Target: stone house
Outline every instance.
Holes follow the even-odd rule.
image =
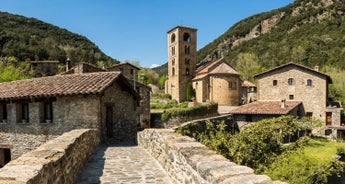
[[[272,118],[284,115],[300,116],[302,111],[303,111],[302,102],[300,101],[286,101],[282,100],[284,101],[257,101],[247,104],[243,105],[232,111],[233,117],[239,128],[241,130],[252,123],[258,122],[259,121],[263,119]]]
[[[132,141],[136,140],[137,125],[137,110],[140,97],[126,78],[119,72],[98,72],[96,73],[90,73],[62,75],[29,79],[10,82],[0,83],[0,164],[4,165],[10,158],[14,159],[26,152],[34,149],[47,141],[73,129],[88,128],[93,128],[99,130],[102,141]]]
[[[30,61],[31,71],[33,71],[34,78],[35,77],[49,76],[56,75],[58,72],[58,67],[59,61]]]
[[[139,94],[141,98],[140,99],[139,106],[137,109],[137,123],[140,128],[149,128],[150,126],[150,118],[151,120],[150,111],[150,96],[151,88],[148,86],[139,82],[137,78],[140,68],[133,65],[129,63],[124,63],[115,65],[111,67],[103,69],[89,63],[79,63],[71,68],[67,71],[61,74],[61,75],[81,73],[103,72],[116,71],[121,72],[121,74],[125,74],[123,76],[127,78],[129,82],[132,86]]]
[[[322,135],[337,137],[337,130],[341,131],[345,130],[343,126],[341,126],[341,112],[342,108],[340,103],[336,103],[329,100],[328,95],[328,84],[333,83],[329,75],[319,72],[317,67],[313,69],[292,62],[274,68],[253,76],[257,81],[257,98],[258,102],[267,101],[285,101],[288,103],[296,101],[302,103],[302,107],[299,108],[297,116],[301,117],[305,116],[309,120],[315,119],[324,122],[323,128],[317,130],[315,133]],[[252,103],[248,104],[248,109],[257,109],[259,108],[254,108],[255,104]],[[251,113],[255,115],[255,112]]]
[[[238,72],[227,62],[223,58],[215,61],[208,63],[200,67],[196,71],[196,76],[192,79],[193,83],[193,88],[195,89],[197,102],[201,103],[206,102],[215,102],[222,106],[236,106],[240,105],[241,101],[242,89],[241,87],[242,81]]]

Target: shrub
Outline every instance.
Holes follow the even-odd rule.
[[[199,105],[189,108],[176,108],[167,110],[162,116],[162,121],[168,121],[171,117],[176,116],[198,116],[203,115],[216,113],[218,109],[218,104],[216,103],[210,103],[206,105]]]

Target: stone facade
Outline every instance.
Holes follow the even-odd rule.
[[[14,159],[26,152],[36,148],[45,142],[64,133],[75,129],[88,128],[99,130],[101,134],[100,140],[123,141],[135,141],[137,128],[137,109],[140,98],[138,94],[133,90],[129,82],[119,73],[113,73],[103,72],[105,73],[82,74],[58,76],[25,80],[8,83],[1,83],[0,90],[15,82],[18,87],[13,91],[22,91],[22,89],[17,89],[29,85],[25,83],[32,84],[31,88],[40,88],[41,85],[48,84],[45,88],[46,92],[55,91],[55,96],[46,96],[45,91],[41,92],[36,96],[30,97],[31,92],[24,92],[23,96],[13,97],[14,100],[6,100],[6,94],[0,95],[1,107],[6,109],[7,118],[0,123],[0,148],[11,148],[11,158]],[[49,109],[51,110],[49,119],[47,119],[47,103],[50,104]],[[69,84],[70,79],[79,84]],[[63,81],[67,82],[61,86],[56,85]],[[98,80],[108,80],[106,84]],[[62,88],[61,94],[56,91]],[[27,118],[22,114],[27,114]]]
[[[195,74],[197,58],[197,38],[196,29],[182,26],[178,26],[168,31],[168,75],[165,87],[165,92],[171,95],[173,100],[174,99],[179,102],[186,101],[186,91],[188,83],[190,83]]]
[[[284,99],[289,100],[302,101],[304,108],[304,115],[310,114],[314,118],[324,121],[326,120],[326,112],[328,93],[328,84],[332,82],[329,76],[312,69],[307,68],[303,66],[292,63],[287,63],[289,64],[284,65],[255,76],[258,82],[257,83],[258,89],[257,96],[258,100],[282,100]]]
[[[197,102],[201,103],[208,102],[216,102],[220,106],[237,106],[241,104],[242,90],[241,86],[242,82],[240,76],[236,70],[227,63],[224,59],[222,59],[215,61],[211,62],[202,67],[198,68],[195,78],[193,78],[193,88],[195,89]]]
[[[147,150],[162,166],[169,174],[171,178],[175,179],[176,183],[250,183],[257,184],[261,183],[270,184],[278,184],[284,182],[272,181],[267,175],[256,175],[251,168],[244,166],[238,165],[217,154],[209,149],[205,146],[191,138],[175,133],[173,130],[165,129],[146,129],[138,134],[138,142],[139,146]]]
[[[99,131],[87,129],[78,129],[66,133],[42,145],[35,150],[28,152],[17,159],[12,161],[0,170],[0,183],[23,184],[23,183],[32,184],[50,184],[71,183],[75,183],[79,173],[86,163],[91,155],[97,147],[100,141]]]
[[[119,71],[127,78],[131,80],[133,80],[137,81],[138,75],[138,71],[141,70],[140,68],[134,65],[127,62],[119,64],[107,68],[107,71]]]

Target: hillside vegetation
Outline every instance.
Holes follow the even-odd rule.
[[[198,62],[207,62],[222,57],[226,60],[240,72],[243,80],[248,80],[254,82],[253,75],[288,62],[295,62],[313,68],[317,65],[320,67],[321,71],[331,76],[333,83],[330,87],[330,96],[345,103],[345,78],[343,77],[345,70],[344,60],[345,56],[345,0],[296,0],[295,2],[285,7],[267,12],[251,16],[235,24],[219,37],[198,51]],[[165,71],[160,66],[159,71]]]
[[[0,56],[3,58],[12,57],[19,62],[28,61],[55,60],[63,64],[67,57],[71,59],[73,65],[79,62],[88,62],[94,64],[100,64],[109,66],[120,62],[106,55],[93,43],[85,37],[80,35],[69,32],[69,31],[33,18],[28,18],[3,12],[0,12]]]

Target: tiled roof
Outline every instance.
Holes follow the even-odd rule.
[[[205,77],[210,74],[226,74],[239,75],[239,73],[228,63],[222,58],[220,59],[206,64],[198,69],[196,75],[192,80],[197,80]]]
[[[258,101],[251,103],[241,106],[230,113],[237,114],[257,114],[276,115],[286,115],[301,104],[303,102],[297,101],[286,101],[285,104],[285,108],[281,107],[282,102],[280,101]]]
[[[142,69],[130,63],[126,62],[123,63],[117,64],[107,68],[107,70],[110,70],[114,68],[118,68],[124,65],[128,65],[133,68],[137,68],[135,69],[140,70]]]
[[[239,73],[233,68],[228,64],[224,62],[221,62],[217,67],[210,71],[211,74],[232,74],[239,75]]]
[[[261,77],[260,76],[271,72],[276,70],[290,66],[294,66],[311,72],[317,74],[327,77],[326,78],[329,83],[332,83],[332,80],[330,76],[328,75],[313,69],[307,67],[296,63],[290,62],[279,66],[266,71],[258,74],[254,75],[254,79],[255,78]]]
[[[125,80],[119,72],[101,72],[97,73],[86,73],[82,74],[60,75],[45,77],[22,80],[0,83],[0,100],[10,100],[19,99],[36,98],[49,97],[69,95],[90,94],[96,94],[100,93],[113,83],[113,82],[119,78],[123,78]]]
[[[256,85],[249,81],[244,81],[242,85],[244,87],[256,87]]]

